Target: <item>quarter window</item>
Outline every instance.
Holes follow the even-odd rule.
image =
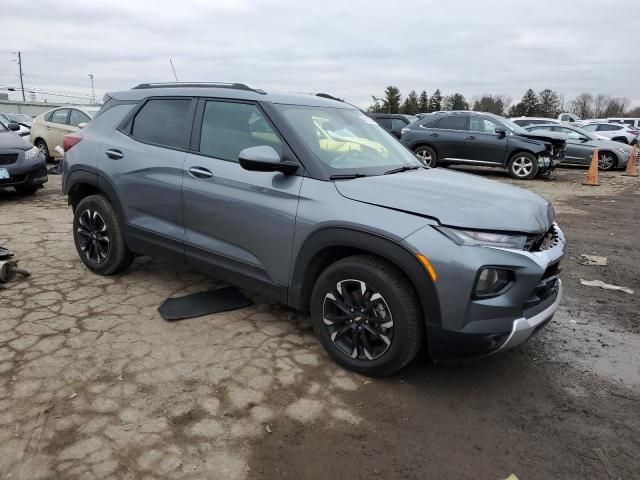
[[[72,109],[71,112],[70,116],[69,125],[77,127],[80,123],[85,123],[89,122],[90,118],[85,114],[82,112],[78,110]]]
[[[55,111],[54,111],[51,116],[50,122],[60,124],[67,124],[67,119],[69,111],[69,109],[60,109]]]
[[[189,114],[191,103],[191,99],[155,99],[147,101],[135,117],[130,133],[139,140],[168,147],[184,149],[188,146],[187,140],[191,125],[191,119]]]
[[[441,119],[439,123],[437,124],[437,128],[443,129],[460,130],[467,130],[467,115],[451,115]]]
[[[217,158],[237,162],[239,154],[243,149],[258,146],[271,146],[280,154],[282,149],[282,142],[263,114],[255,104],[238,103],[219,101],[206,101],[202,123],[200,143],[200,153]]]

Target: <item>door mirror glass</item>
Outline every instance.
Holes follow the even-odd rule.
[[[296,171],[298,167],[297,163],[283,161],[278,153],[273,147],[264,145],[254,147],[246,148],[240,151],[238,158],[240,164],[245,170],[267,172],[281,172],[286,174],[290,174]]]
[[[496,128],[495,131],[499,138],[502,138],[506,136],[506,132],[504,129],[500,128]]]
[[[20,130],[20,126],[19,124],[14,122],[10,122],[7,126],[9,130],[14,131],[18,131]]]

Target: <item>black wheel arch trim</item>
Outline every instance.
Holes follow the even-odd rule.
[[[311,293],[315,281],[321,272],[327,265],[315,265],[323,251],[333,248],[355,249],[363,253],[369,253],[380,257],[392,263],[406,276],[416,291],[419,299],[426,324],[441,325],[441,315],[437,293],[428,273],[414,254],[405,246],[395,240],[380,234],[351,227],[322,227],[311,234],[301,248],[293,263],[288,298],[289,305],[300,310],[308,310]]]
[[[118,215],[120,219],[124,222],[123,210],[114,187],[108,179],[97,172],[86,169],[78,168],[74,169],[63,178],[63,192],[68,198],[68,204],[71,204],[71,193],[74,187],[84,184],[93,187],[106,196]]]

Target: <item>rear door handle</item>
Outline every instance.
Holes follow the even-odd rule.
[[[431,133],[430,136],[433,137],[437,137],[440,135],[437,133]]]
[[[111,159],[116,160],[121,159],[125,156],[124,155],[121,151],[114,149],[110,149],[105,151],[105,154]]]
[[[189,167],[188,171],[193,177],[203,179],[207,178],[211,178],[213,175],[211,171],[207,169],[202,167],[195,166],[190,168]]]

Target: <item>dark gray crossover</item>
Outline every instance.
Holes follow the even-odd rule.
[[[551,319],[561,299],[560,262],[565,250],[565,239],[549,203],[534,193],[471,175],[423,166],[406,148],[368,116],[348,104],[318,96],[269,94],[242,84],[143,84],[131,90],[108,94],[102,108],[82,131],[65,137],[66,152],[63,167],[63,189],[74,212],[73,233],[78,255],[89,269],[104,276],[127,269],[137,253],[182,263],[304,311],[309,311],[318,338],[335,362],[367,375],[391,374],[406,365],[424,346],[435,359],[473,358],[511,348],[527,339]]]
[[[13,187],[18,193],[28,195],[33,194],[47,182],[48,178],[45,160],[38,149],[34,147],[13,131],[18,129],[18,125],[14,123],[9,123],[10,129],[0,123],[0,187]]]
[[[461,164],[500,167],[506,168],[512,177],[518,179],[531,179],[537,175],[550,173],[563,158],[566,138],[560,134],[549,132],[529,132],[518,125],[505,118],[488,113],[464,111],[438,112],[424,116],[402,130],[402,142],[418,156],[422,162],[431,167],[448,164]]]

